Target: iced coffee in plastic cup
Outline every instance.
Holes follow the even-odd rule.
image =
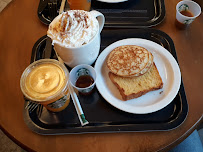
[[[89,11],[91,7],[91,0],[68,0],[68,3],[71,10],[82,10]]]
[[[61,111],[67,107],[70,101],[70,94],[68,88],[69,73],[65,66],[58,61],[53,59],[42,59],[37,61],[36,61],[29,65],[24,71],[21,77],[20,83],[21,89],[25,97],[29,100],[41,104],[47,108],[49,110],[53,112],[57,112]]]

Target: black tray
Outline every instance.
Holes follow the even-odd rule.
[[[49,14],[48,6],[48,2],[51,0],[40,0],[39,2],[37,14],[38,14],[38,18],[39,18],[41,22],[47,25],[48,25],[50,24],[52,20]],[[59,14],[59,11],[61,3],[62,0],[57,0],[57,14]]]
[[[119,110],[110,105],[99,93],[96,86],[91,96],[79,96],[80,102],[86,117],[86,118],[90,123],[87,125],[82,127],[80,123],[72,101],[71,101],[69,106],[63,111],[58,113],[54,113],[50,112],[43,108],[43,112],[41,117],[39,118],[36,113],[36,110],[31,113],[28,112],[28,110],[24,110],[24,118],[25,122],[30,129],[35,132],[41,134],[62,134],[79,133],[83,133],[116,132],[125,132],[148,131],[163,131],[173,129],[180,125],[185,119],[187,115],[188,111],[188,106],[184,89],[182,81],[181,83],[180,90],[175,98],[169,105],[162,109],[156,112],[148,114],[132,114],[125,112]],[[127,38],[142,38],[150,40],[155,42],[161,45],[167,49],[177,60],[175,49],[173,42],[170,37],[166,34],[158,30],[152,29],[125,29],[113,28],[115,29],[104,28],[101,35],[101,51],[106,47],[115,41]],[[43,36],[36,42],[33,48],[31,62],[43,58],[43,52],[45,45],[47,36]],[[51,58],[56,58],[53,48]]]
[[[108,27],[149,27],[154,26],[158,24],[164,19],[165,15],[165,9],[164,0],[129,0],[125,2],[117,3],[110,3],[100,2],[96,0],[92,0],[92,4],[91,9],[93,10],[97,10],[103,13],[106,19],[105,26]],[[42,11],[43,12],[39,11],[42,5],[42,0],[40,0],[40,1],[38,9],[38,16],[41,21],[45,24],[48,25],[51,21],[51,20],[48,13],[48,9],[47,7]],[[57,3],[60,4],[60,1]],[[60,6],[58,6],[59,10]]]

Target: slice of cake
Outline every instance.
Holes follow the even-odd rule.
[[[112,82],[115,84],[119,91],[121,95],[123,100],[127,100],[139,97],[151,91],[160,89],[163,87],[163,83],[158,71],[156,67],[155,63],[153,63],[149,70],[144,74],[137,77],[138,76],[131,77],[127,77],[119,76],[111,72],[109,72],[109,76]]]

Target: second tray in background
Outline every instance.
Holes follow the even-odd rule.
[[[109,3],[101,2],[96,0],[92,0],[91,9],[91,10],[95,10],[99,11],[104,14],[106,20],[105,23],[105,27],[149,27],[154,26],[162,22],[165,16],[165,7],[164,0],[130,0],[119,3]],[[42,0],[40,0],[38,8],[38,16],[39,18],[44,24],[49,25],[52,20],[50,17],[49,13],[48,6],[44,6],[46,1]],[[61,0],[58,0],[57,7],[58,10],[57,13],[58,14],[60,6]],[[65,10],[69,10],[69,7],[67,2]]]

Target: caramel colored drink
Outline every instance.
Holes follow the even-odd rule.
[[[68,0],[69,5],[71,10],[82,10],[89,11],[91,6],[91,0]]]
[[[21,89],[26,98],[29,100],[39,103],[43,105],[49,110],[55,112],[61,111],[62,110],[66,108],[70,101],[70,96],[68,88],[68,76],[69,74],[65,66],[58,62],[58,61],[51,59],[43,59],[35,62],[28,66],[23,73],[21,79]]]

